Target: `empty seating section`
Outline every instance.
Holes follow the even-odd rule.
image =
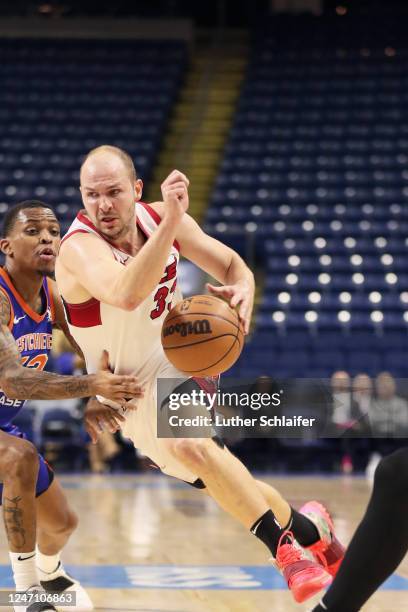
[[[253,37],[252,60],[207,216],[207,229],[248,255],[253,248],[265,274],[264,292],[257,313],[255,333],[236,371],[258,375],[261,369],[282,375],[327,376],[336,368],[373,374],[387,368],[400,377],[408,374],[408,48],[399,24],[374,24],[368,36],[363,22],[294,17],[274,19]]]
[[[182,79],[187,59],[186,43],[175,41],[92,41],[68,40],[0,40],[0,214],[5,212],[10,204],[29,198],[41,199],[54,205],[64,230],[80,206],[78,183],[78,170],[82,158],[90,148],[107,143],[123,147],[133,156],[138,173],[144,180],[148,178],[159,147],[168,116]]]

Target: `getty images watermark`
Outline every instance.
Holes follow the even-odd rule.
[[[251,437],[304,437],[307,430],[307,438],[318,436],[319,418],[317,414],[309,414],[307,407],[301,403],[294,404],[290,385],[263,380],[239,380],[226,378],[221,381],[210,379],[159,379],[157,386],[158,400],[158,437],[212,437],[216,435],[231,439]]]
[[[247,417],[236,414],[227,415],[216,410],[228,406],[247,408],[253,411],[258,411],[264,408],[280,407],[281,403],[281,393],[236,392],[217,390],[213,392],[197,388],[189,392],[177,391],[170,393],[167,404],[169,412],[174,410],[174,414],[168,414],[168,422],[171,427],[207,427],[211,426],[218,427],[254,427],[257,423],[261,427],[297,427],[301,426],[306,427],[312,426],[316,418],[306,418],[301,415],[295,415],[291,417],[265,414]],[[188,416],[182,416],[183,408],[190,408],[192,413]],[[208,414],[193,414],[198,410],[204,406]]]
[[[387,400],[373,396],[370,401],[358,402],[359,398],[352,389],[333,390],[329,379],[295,379],[275,380],[269,377],[242,380],[221,377],[221,381],[206,378],[196,379],[159,379],[157,383],[157,429],[159,437],[211,437],[218,435],[228,439],[255,438],[301,438],[309,440],[321,438],[401,438],[408,437],[408,401],[400,397]],[[408,391],[408,381],[401,380],[397,383]]]

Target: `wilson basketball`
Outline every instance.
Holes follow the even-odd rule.
[[[210,295],[197,295],[186,299],[176,305],[168,314],[163,324],[162,331],[162,344],[166,355],[169,360],[176,368],[189,375],[206,376],[217,375],[229,369],[238,360],[244,344],[243,326],[238,317],[237,312],[221,299]]]

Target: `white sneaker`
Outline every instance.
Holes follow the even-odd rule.
[[[75,606],[69,606],[69,612],[88,612],[94,610],[94,606],[90,598],[80,583],[68,574],[65,570],[61,562],[60,562],[56,570],[50,574],[44,572],[39,568],[37,568],[39,574],[41,586],[48,592],[64,593],[63,592],[75,593]],[[68,611],[68,605],[63,609]]]
[[[57,612],[57,609],[51,604],[47,603],[43,603],[40,601],[41,597],[36,600],[35,595],[40,595],[46,593],[44,589],[39,585],[34,585],[28,589],[24,592],[28,595],[32,595],[34,600],[32,603],[25,603],[21,605],[14,605],[14,612]]]

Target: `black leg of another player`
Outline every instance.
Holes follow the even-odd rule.
[[[383,459],[376,470],[373,492],[366,513],[351,542],[339,571],[331,587],[323,598],[321,605],[315,608],[313,612],[320,612],[326,610],[330,612],[357,612],[380,586],[396,569],[408,550],[408,448],[404,448]]]

